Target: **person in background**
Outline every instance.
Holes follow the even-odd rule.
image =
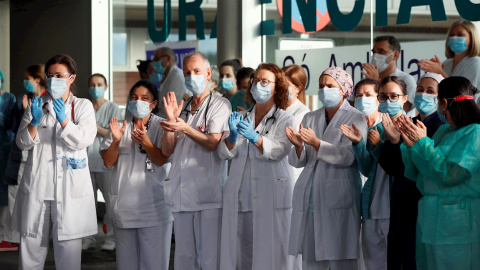
[[[222,215],[222,190],[227,177],[227,162],[220,159],[216,149],[221,140],[229,135],[228,120],[231,110],[230,103],[224,98],[212,94],[207,84],[211,74],[210,64],[207,57],[199,52],[193,52],[185,56],[183,63],[183,70],[186,86],[194,95],[184,104],[182,100],[178,105],[174,93],[169,93],[164,101],[167,115],[167,120],[160,123],[164,131],[162,139],[161,149],[165,156],[173,155],[172,165],[168,177],[164,182],[165,200],[173,213],[175,237],[175,256],[174,261],[175,269],[187,270],[206,269],[219,269],[220,255],[220,239]]]
[[[407,93],[410,98],[404,104],[403,110],[409,115],[413,116],[415,115],[414,104],[414,97],[416,86],[417,85],[415,79],[410,75],[402,71],[397,68],[397,61],[400,57],[401,47],[399,41],[393,36],[379,36],[374,39],[374,44],[372,49],[373,55],[370,63],[364,63],[362,74],[368,78],[371,78],[379,81],[388,76],[396,76],[401,78],[407,85]]]
[[[302,269],[357,269],[359,252],[361,184],[360,174],[355,163],[355,157],[350,140],[342,134],[339,128],[341,124],[354,125],[361,131],[362,137],[366,137],[367,127],[364,115],[359,111],[351,106],[346,100],[353,91],[353,82],[350,74],[338,67],[330,67],[323,72],[319,79],[319,99],[324,105],[321,109],[305,114],[298,132],[291,126],[286,129],[286,135],[294,146],[290,151],[288,158],[290,164],[296,168],[305,167],[294,187],[293,198],[292,222],[289,241],[289,254],[294,256],[302,254]]]
[[[163,98],[166,97],[168,92],[174,92],[176,97],[178,101],[182,100],[184,94],[188,91],[185,86],[185,82],[182,70],[177,67],[177,56],[175,52],[170,48],[166,47],[161,47],[155,51],[153,61],[153,66],[157,74],[162,76],[159,87],[159,111],[158,115],[163,118],[167,118],[166,117],[163,101]]]
[[[220,269],[258,269],[264,270],[297,269],[300,265],[300,261],[288,254],[288,236],[291,220],[293,187],[295,182],[292,169],[288,162],[287,156],[292,144],[285,136],[285,127],[294,125],[294,116],[284,111],[288,103],[288,85],[282,70],[274,64],[263,64],[258,65],[252,84],[251,93],[256,103],[252,110],[245,110],[239,113],[234,111],[229,118],[230,133],[228,138],[224,138],[217,149],[219,156],[223,159],[232,160],[229,175],[224,190]]]
[[[209,81],[208,82],[209,89],[213,92],[212,93],[222,96],[223,94],[218,91],[219,77],[219,70],[217,66],[216,65],[212,65],[211,68],[212,70],[212,74]]]
[[[231,97],[236,94],[238,90],[236,77],[238,69],[242,68],[242,64],[241,59],[237,58],[235,59],[227,60],[223,62],[220,66],[219,71],[219,77],[220,79],[218,85],[219,89],[224,91],[225,93],[223,96],[231,102]]]
[[[119,124],[117,118],[113,117],[110,122],[110,130],[100,146],[100,152],[102,156],[104,165],[108,168],[114,168],[109,191],[111,202],[109,206],[114,222],[117,266],[119,270],[151,269],[168,269],[170,256],[170,249],[173,219],[169,208],[165,203],[164,197],[163,182],[167,177],[170,166],[168,156],[164,156],[159,148],[163,132],[159,124],[163,119],[157,116],[158,90],[154,84],[146,80],[141,80],[133,85],[129,93],[129,102],[127,108],[133,115],[133,120]]]
[[[143,79],[149,80],[156,84],[158,84],[160,80],[160,79],[153,66],[153,61],[151,60],[137,60],[137,68],[139,72],[140,78]]]
[[[305,89],[307,82],[307,78],[304,70],[301,66],[295,65],[291,65],[285,67],[282,69],[285,73],[289,86],[288,90],[289,102],[286,111],[290,113],[294,116],[296,121],[295,126],[296,127],[300,124],[305,114],[310,111],[306,105],[305,107],[306,99]]]
[[[9,207],[8,190],[8,186],[4,181],[5,174],[7,169],[7,165],[11,148],[15,134],[13,128],[14,123],[13,120],[14,110],[16,99],[14,95],[5,91],[3,87],[5,82],[3,73],[0,69],[0,241],[0,251],[13,251],[18,250],[18,243],[12,234],[10,223],[11,223],[11,213]]]
[[[47,82],[47,94],[42,97],[35,97],[24,113],[16,138],[16,143],[22,151],[30,151],[14,206],[12,227],[21,234],[19,269],[43,269],[48,250],[48,244],[52,232],[56,269],[80,269],[82,238],[97,233],[97,223],[93,192],[87,161],[87,147],[93,143],[96,133],[95,114],[92,104],[89,100],[75,97],[72,91],[77,72],[76,65],[73,59],[66,55],[56,55],[48,60],[45,66]]]
[[[0,243],[0,251],[5,250],[17,250],[17,246],[13,244],[13,243],[18,244],[20,241],[20,237],[19,233],[13,230],[11,226],[11,215],[12,215],[19,184],[22,177],[28,155],[28,151],[21,151],[15,143],[13,143],[10,152],[3,180],[8,186],[8,203],[10,214],[5,225],[6,231],[4,235],[4,241],[11,243],[11,247],[3,248],[1,247],[5,245]],[[26,70],[23,85],[26,93],[18,95],[16,99],[16,103],[13,109],[12,119],[13,123],[12,132],[16,134],[25,110],[32,99],[36,96],[40,96],[46,94],[46,82],[44,69],[43,65],[30,65]]]
[[[101,143],[109,132],[109,124],[113,117],[119,117],[120,113],[119,108],[117,104],[104,98],[105,93],[108,89],[107,81],[104,75],[97,73],[90,76],[88,80],[89,94],[94,108],[97,127],[97,134],[92,145],[87,148],[89,166],[95,200],[97,203],[97,192],[100,190],[105,201],[106,212],[103,218],[103,230],[106,235],[104,242],[101,247],[102,250],[115,250],[115,241],[110,210],[110,200],[109,193],[112,174],[112,171],[104,166],[99,150]],[[87,237],[82,240],[82,250],[95,248],[96,240],[93,235]]]
[[[380,150],[379,162],[384,171],[390,176],[391,185],[390,196],[390,222],[388,238],[388,246],[387,257],[388,269],[415,269],[415,241],[416,225],[418,209],[418,202],[421,196],[413,181],[405,177],[404,165],[401,158],[400,146],[402,142],[400,134],[395,127],[394,124],[400,116],[404,115],[403,107],[403,103],[408,100],[405,82],[398,77],[393,76],[384,78],[380,84],[380,93],[378,98],[380,102],[379,110],[383,113],[382,124],[384,128],[385,136],[385,140]],[[424,122],[428,125],[430,137],[435,132],[439,125],[438,121]],[[422,86],[424,82],[422,79]]]
[[[390,186],[389,176],[385,172],[378,163],[378,157],[384,138],[384,131],[382,123],[382,114],[378,109],[379,103],[378,99],[379,89],[379,82],[369,78],[365,78],[357,83],[355,87],[355,107],[363,113],[367,122],[368,128],[368,138],[363,138],[361,132],[356,126],[352,125],[352,127],[345,125],[340,126],[341,131],[352,143],[352,144],[359,170],[363,175],[368,177],[362,189],[362,201],[361,205],[362,219],[362,230],[361,237],[363,261],[364,265],[361,269],[387,269],[387,249],[390,212],[390,198],[389,194]]]
[[[242,67],[237,72],[236,79],[236,83],[238,91],[230,99],[232,107],[232,111],[239,111],[248,110],[252,108],[253,104],[246,101],[245,97],[247,93],[247,89],[250,89],[251,86],[250,81],[252,74],[254,74],[255,70],[251,68],[247,67]]]
[[[402,117],[396,123],[402,134],[404,142],[401,146],[402,159],[405,165],[405,176],[414,181],[423,196],[418,205],[418,214],[416,248],[416,260],[418,269],[436,270],[459,269],[480,269],[480,221],[480,109],[475,104],[473,94],[476,90],[467,78],[452,76],[443,80],[438,87],[438,105],[437,109],[439,117],[445,119],[446,124],[439,127],[432,138],[428,137],[428,128],[423,122],[419,121],[415,124],[408,118]]]
[[[436,73],[446,78],[449,76],[462,76],[470,80],[471,83],[478,89],[480,89],[480,39],[479,34],[474,24],[467,20],[456,20],[450,27],[447,33],[447,38],[445,42],[445,55],[448,59],[441,63],[439,58],[435,55],[432,59],[428,60],[424,59],[419,61],[418,64],[423,71]],[[477,103],[480,107],[480,93],[476,93]]]

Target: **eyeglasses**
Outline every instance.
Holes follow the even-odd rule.
[[[155,62],[159,61],[163,58],[167,56],[165,55],[159,55],[161,56],[157,56],[152,59],[153,62]]]
[[[254,85],[258,83],[259,81],[262,87],[263,85],[264,87],[271,83],[276,84],[274,83],[276,82],[265,79],[257,79],[251,78],[250,81],[252,85]]]
[[[387,101],[387,99],[391,101],[392,102],[396,102],[398,101],[400,96],[404,96],[406,95],[391,94],[389,95],[378,95],[378,97],[377,98],[380,103],[383,103]]]
[[[54,77],[57,78],[66,78],[71,76],[71,74],[67,72],[63,73],[58,72],[56,73],[46,73],[46,77],[47,79],[50,78]]]

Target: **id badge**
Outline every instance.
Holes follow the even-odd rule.
[[[147,157],[146,162],[146,172],[152,172],[154,170],[152,161],[151,160],[149,157]]]

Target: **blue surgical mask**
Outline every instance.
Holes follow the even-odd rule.
[[[420,114],[425,116],[429,115],[436,110],[437,106],[437,96],[435,95],[423,93],[416,93],[414,102],[415,106],[415,107],[419,112]]]
[[[197,75],[193,74],[185,78],[185,85],[188,90],[192,92],[194,96],[198,96],[202,94],[206,88],[206,84],[205,80],[204,75]]]
[[[162,66],[162,62],[160,61],[155,61],[154,63],[153,61],[153,65],[155,72],[156,70],[156,73],[160,74],[164,74],[164,73],[166,69],[167,68]]]
[[[465,52],[468,48],[466,45],[466,37],[462,37],[452,36],[448,38],[448,44],[450,48],[455,54],[459,54]]]
[[[24,80],[24,88],[28,91],[26,92],[33,93],[35,89],[35,86],[31,84],[30,80]]]
[[[446,117],[444,113],[443,115],[440,111],[440,109],[441,108],[437,107],[437,113],[439,118],[443,123],[447,123]]]
[[[355,99],[354,107],[361,111],[364,115],[369,115],[376,111],[378,111],[377,100],[375,97],[362,97],[364,96]]]
[[[288,97],[290,101],[292,99],[296,96],[292,94],[293,89],[294,88],[290,87],[288,89]]]
[[[252,86],[250,91],[255,101],[260,104],[266,103],[271,97],[272,96],[271,91],[271,85],[269,84],[265,85],[267,86],[262,86],[260,82],[259,82],[256,84],[252,85]]]
[[[342,99],[342,97],[339,93],[340,89],[338,88],[320,88],[318,92],[318,99],[328,108],[334,108],[339,104]]]
[[[105,88],[103,87],[92,87],[90,88],[89,89],[89,94],[90,94],[92,98],[97,99],[104,96]]]
[[[389,100],[385,101],[387,102],[380,103],[379,107],[378,107],[381,112],[384,113],[388,113],[391,118],[395,116],[401,111],[403,110],[401,103],[397,101],[398,102],[393,102]]]
[[[138,119],[141,119],[149,115],[151,111],[150,110],[149,106],[151,103],[139,100],[135,100],[133,101],[129,101],[127,109]]]
[[[227,91],[228,91],[234,88],[234,85],[233,78],[222,78],[224,79],[220,79],[220,84],[221,88]]]
[[[157,73],[153,74],[151,74],[149,75],[149,79],[153,84],[158,85],[161,79],[161,75]]]
[[[47,79],[47,90],[53,98],[54,99],[58,99],[66,92],[67,88],[67,87],[66,83],[68,79],[58,78],[53,77]]]

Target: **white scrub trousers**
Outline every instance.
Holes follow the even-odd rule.
[[[117,269],[122,270],[132,270],[139,269],[143,270],[156,269],[168,269],[169,265],[172,228],[172,222],[152,227],[138,228],[131,228],[125,229],[114,226],[116,247],[116,259]]]
[[[303,243],[302,264],[302,269],[305,270],[354,270],[358,269],[358,264],[357,259],[337,260],[333,260],[317,261],[315,255],[315,244],[314,229],[313,212],[309,208],[306,222],[306,226],[305,235]]]
[[[176,212],[172,213],[174,218],[175,244],[175,255],[174,262],[175,270],[206,270],[218,270],[220,263],[220,242],[222,213],[222,209],[210,209],[206,210],[189,212]]]
[[[51,227],[53,232],[53,242],[55,263],[56,269],[63,270],[81,270],[81,248],[82,242],[81,238],[77,239],[61,241],[58,240],[58,227],[57,220],[56,201],[44,201],[41,214],[38,233],[36,238],[25,236],[21,236],[20,243],[20,257],[19,270],[30,270],[43,269],[46,258],[48,252],[50,235],[49,234]]]
[[[363,258],[366,270],[387,270],[387,245],[389,226],[389,219],[362,219],[362,246]]]
[[[97,190],[100,189],[105,200],[105,207],[106,211],[103,220],[103,224],[106,226],[107,236],[113,236],[114,233],[112,225],[112,221],[110,211],[110,199],[109,195],[110,185],[110,178],[113,174],[109,172],[91,172],[90,174],[91,176],[93,189],[94,191],[95,201],[97,204]]]

